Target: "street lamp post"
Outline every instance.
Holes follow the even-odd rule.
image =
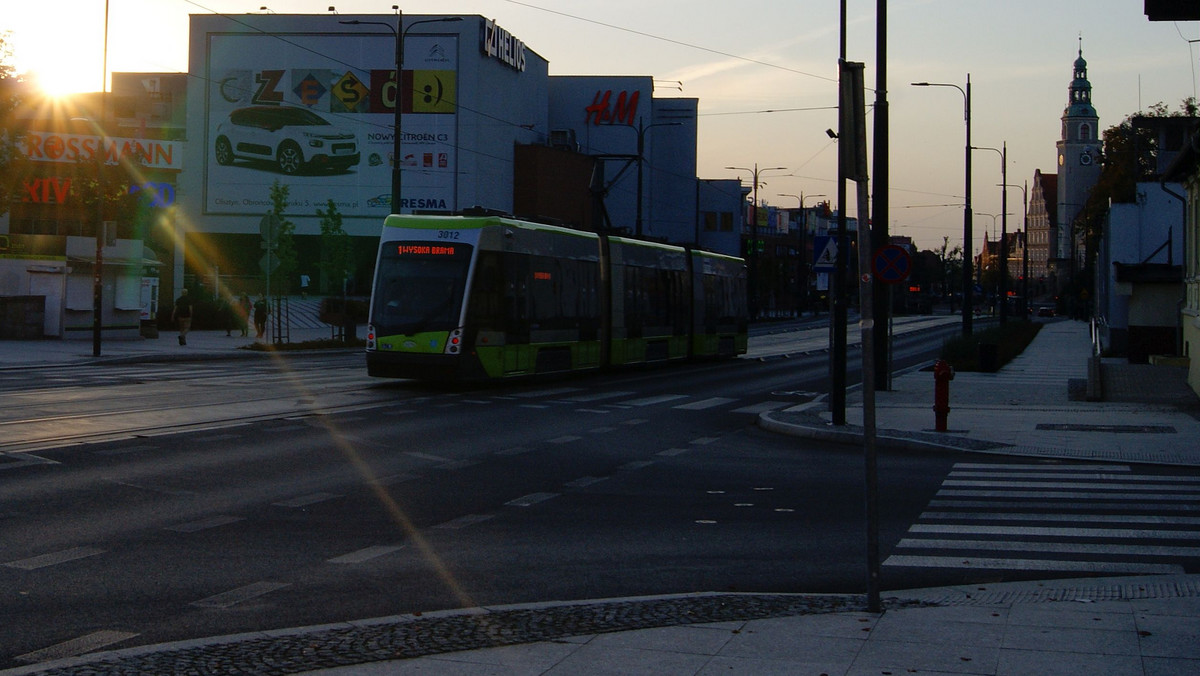
[[[748,171],[752,172],[753,190],[751,218],[752,222],[751,233],[751,243],[749,249],[749,261],[748,272],[750,292],[749,312],[751,320],[756,320],[758,316],[758,306],[759,296],[757,268],[757,240],[758,236],[757,219],[758,200],[757,193],[760,182],[759,178],[762,173],[769,171],[786,170],[786,167],[773,167],[760,169],[756,162],[753,168],[728,166],[724,168],[729,170]]]
[[[1021,291],[1022,301],[1020,307],[1021,317],[1028,318],[1028,186],[1026,181],[1024,185],[1020,186],[1009,184],[1006,187],[1022,188],[1023,198],[1023,229],[1020,237],[1022,244],[1022,268]]]
[[[973,293],[970,253],[972,249],[971,150],[971,89],[970,76],[968,72],[965,89],[955,84],[945,83],[915,82],[912,86],[928,86],[951,87],[959,90],[964,96],[964,112],[966,131],[965,158],[965,191],[964,224],[963,288],[962,331],[964,336],[970,336],[972,332]]]
[[[643,232],[643,165],[645,132],[654,127],[671,126],[682,126],[681,122],[669,122],[653,123],[649,125],[643,126],[642,120],[639,116],[639,125],[637,131],[637,180],[635,229],[637,236],[641,236]]]
[[[1000,253],[1000,324],[1006,323],[1008,314],[1007,309],[1008,274],[1007,210],[1007,157],[1005,140],[1002,144],[1002,150],[990,147],[971,147],[977,150],[990,150],[998,153],[1001,159],[1002,195]]]
[[[398,11],[395,27],[385,22],[356,20],[339,21],[339,23],[349,25],[381,25],[392,31],[395,37],[395,59],[396,71],[395,76],[394,127],[393,156],[391,182],[391,204],[393,213],[401,213],[402,207],[401,191],[402,187],[402,123],[403,77],[402,73],[403,61],[404,40],[409,30],[420,24],[444,22],[460,22],[462,17],[444,17],[433,19],[424,19],[411,22],[407,28],[403,28],[403,13]]]
[[[799,296],[797,306],[800,317],[807,308],[807,301],[809,293],[806,244],[807,232],[807,213],[804,207],[805,197],[825,197],[825,194],[807,195],[803,193],[799,195],[779,193],[780,197],[792,197],[798,199],[800,211],[799,264]]]

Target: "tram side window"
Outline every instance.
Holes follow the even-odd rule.
[[[505,331],[505,284],[503,268],[499,252],[479,252],[468,311],[468,323],[480,330],[493,331]]]
[[[599,329],[599,272],[598,263],[571,259],[561,259],[534,255],[530,259],[531,319],[536,329],[578,331],[581,339],[595,339]]]
[[[630,337],[641,337],[645,335],[645,328],[652,327],[659,330],[669,329],[672,335],[684,335],[687,330],[688,302],[686,274],[682,271],[626,266],[624,271],[625,285],[625,323]]]

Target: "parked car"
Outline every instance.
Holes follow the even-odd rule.
[[[280,172],[290,175],[320,169],[344,171],[358,164],[361,158],[356,135],[352,132],[335,126],[319,115],[308,109],[288,106],[252,106],[232,111],[227,120],[218,125],[214,148],[217,162],[221,165],[230,165],[237,159],[274,162]]]
[[[1037,317],[1055,317],[1055,311],[1053,307],[1049,306],[1042,306],[1037,309]]]

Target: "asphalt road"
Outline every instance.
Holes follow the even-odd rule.
[[[367,379],[360,354],[285,360],[79,367],[30,389],[0,379],[5,401],[0,486],[0,616],[7,618],[0,644],[0,668],[36,661],[47,647],[74,640],[122,646],[470,606],[700,591],[861,592],[866,583],[863,466],[860,452],[763,433],[754,426],[757,413],[823,396],[827,367],[824,357],[762,362],[747,360],[597,376],[583,379],[459,390]],[[979,460],[948,454],[893,454],[880,449],[881,542],[886,554],[903,540],[956,467]],[[885,589],[956,582],[985,573],[900,564],[884,568]],[[897,341],[897,365],[918,361],[940,342],[927,336]]]

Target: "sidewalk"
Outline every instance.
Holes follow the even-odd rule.
[[[491,675],[524,674],[834,674],[846,676],[917,673],[1004,675],[1107,674],[1181,675],[1200,673],[1200,574],[1024,582],[883,592],[884,614],[867,614],[863,596],[708,594],[467,609],[224,637],[96,653],[0,672],[9,676],[44,673],[319,673],[339,675],[428,674]],[[1106,363],[1108,402],[1077,401],[1071,395],[1087,376],[1088,334],[1084,323],[1049,322],[1025,353],[996,373],[958,373],[951,384],[949,432],[933,432],[933,379],[930,371],[914,370],[895,376],[891,391],[875,393],[877,438],[889,447],[938,448],[1034,457],[1200,466],[1200,402],[1173,368]],[[855,389],[847,399],[848,426],[833,427],[824,401],[760,415],[760,427],[800,437],[862,444],[862,392]],[[822,330],[755,338],[748,358],[765,359],[824,350]],[[240,340],[220,334],[192,335],[186,348],[175,345],[174,334],[163,335],[154,346],[164,352],[229,352]],[[65,360],[90,361],[89,345],[76,345]],[[0,360],[11,357],[0,342]]]
[[[937,448],[1038,457],[1200,466],[1200,399],[1186,384],[1182,367],[1133,365],[1107,360],[1102,367],[1106,402],[1077,401],[1085,388],[1090,347],[1088,325],[1076,321],[1048,322],[1025,352],[995,373],[958,372],[950,383],[950,407],[947,432],[936,432],[933,408],[934,382],[931,370],[913,370],[894,376],[891,391],[875,393],[876,442],[892,447]],[[847,394],[846,426],[832,426],[827,402],[820,401],[760,415],[759,425],[766,429],[795,436],[862,445],[863,392],[857,387]]]

